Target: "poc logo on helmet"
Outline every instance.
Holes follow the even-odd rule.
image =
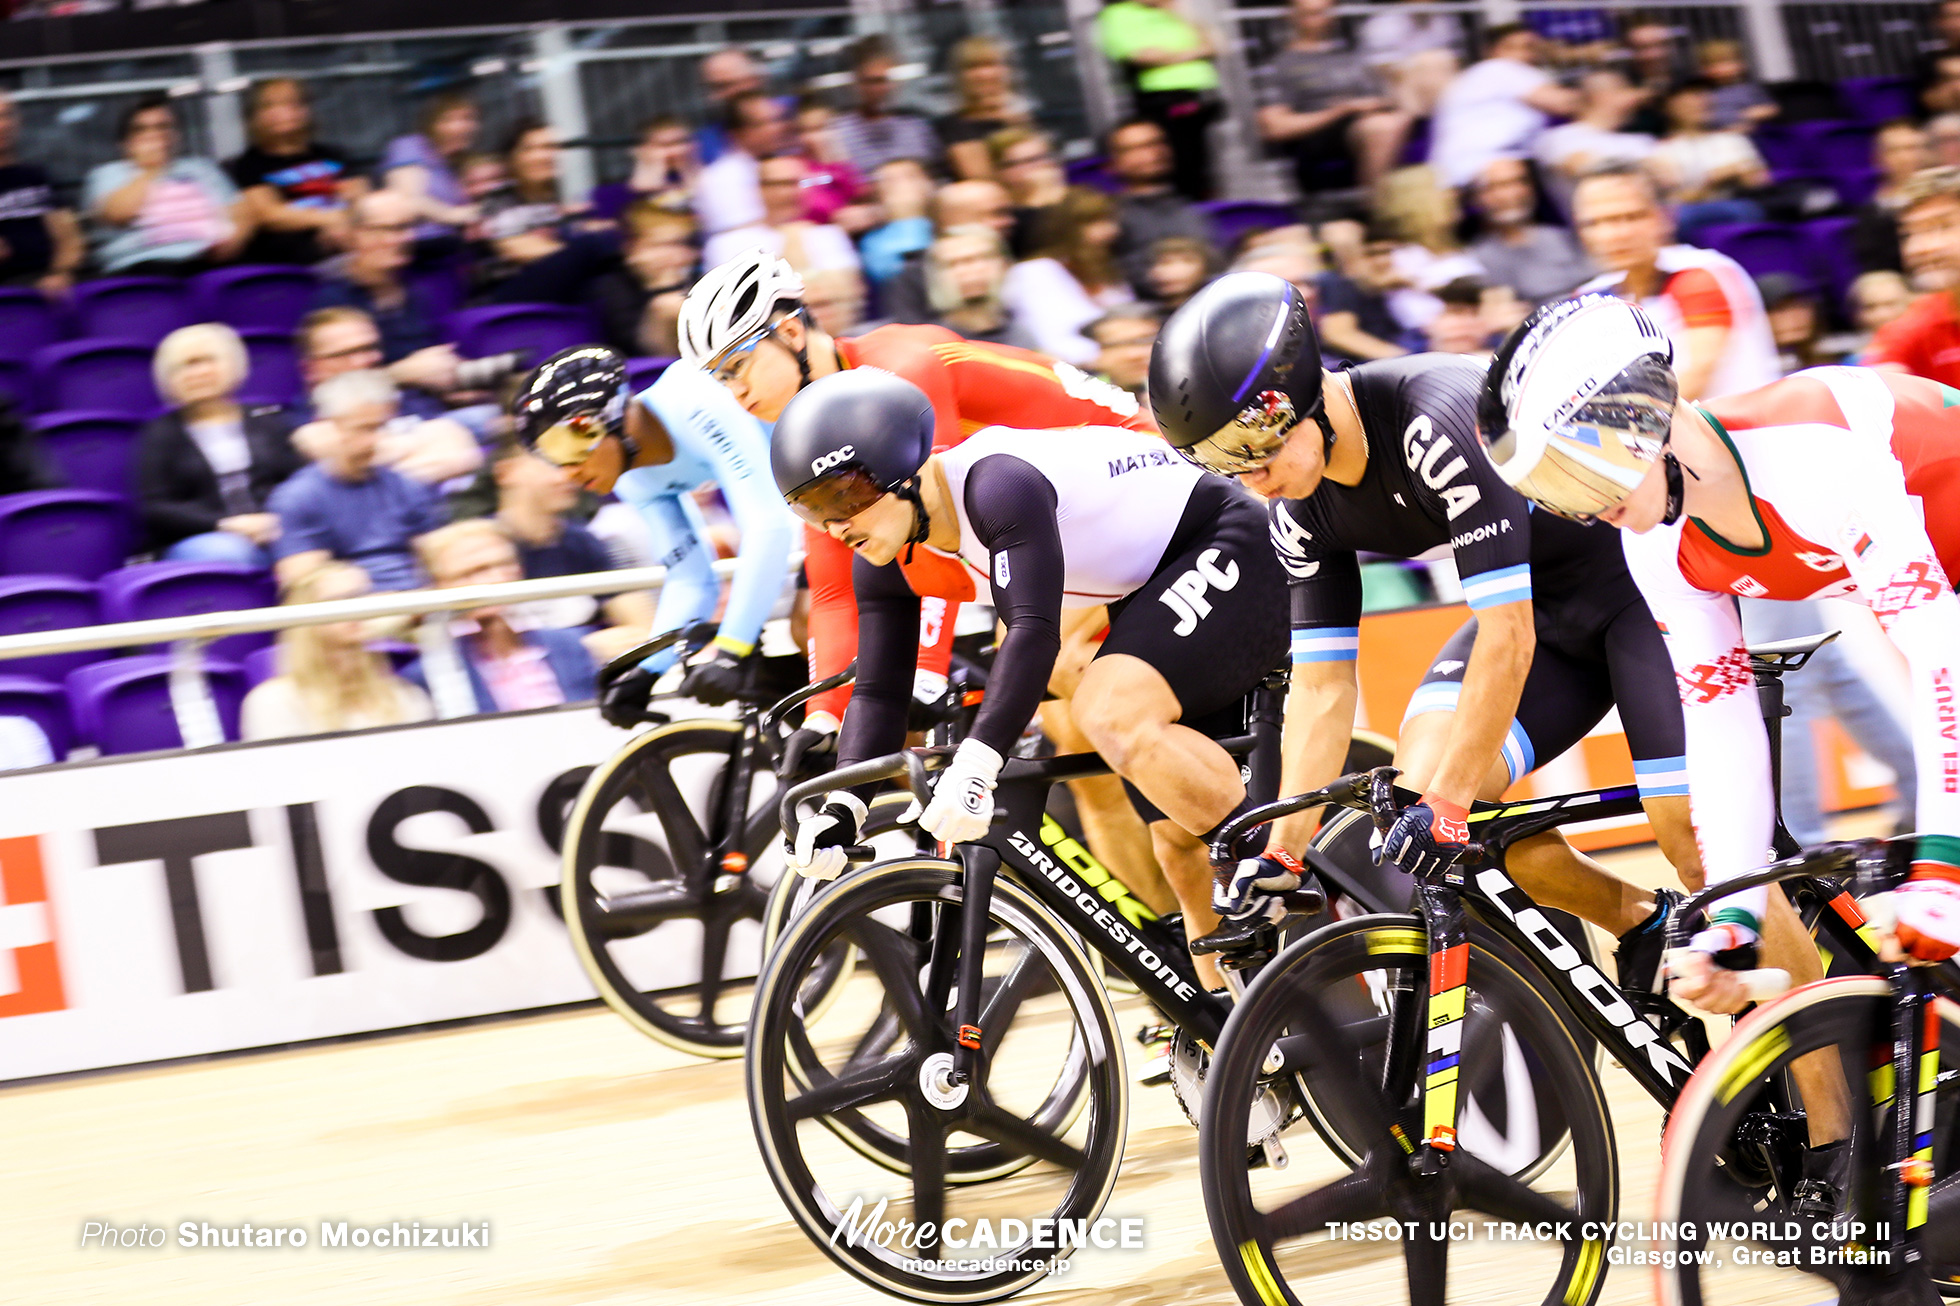
[[[855,446],[847,445],[837,450],[813,460],[811,465],[812,475],[818,475],[855,457]]]

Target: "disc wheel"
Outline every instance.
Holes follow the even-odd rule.
[[[1128,1089],[1113,1011],[1079,945],[1035,899],[1003,877],[993,887],[976,1075],[964,1084],[951,1081],[958,1034],[954,1021],[962,892],[958,868],[938,859],[918,858],[872,866],[841,880],[788,923],[762,977],[744,1066],[752,1120],[767,1170],[790,1213],[821,1250],[849,1274],[892,1294],[927,1302],[989,1301],[1038,1283],[1068,1251],[1035,1242],[1036,1220],[1095,1220],[1115,1182],[1126,1129]],[[865,961],[823,1017],[806,1016],[802,1002],[810,971],[840,942],[859,948]],[[975,1253],[940,1238],[952,1220],[1020,1221],[1021,1242]],[[931,1239],[906,1246],[855,1234],[875,1210],[880,1227],[933,1225]],[[904,1172],[865,1155],[858,1141],[875,1132],[891,1139],[905,1162]],[[1058,1085],[1079,1074],[1082,1103],[1055,1120]],[[959,1184],[960,1167],[969,1175],[1017,1172],[1011,1182]]]
[[[1699,1306],[1760,1301],[1814,1301],[1825,1291],[1813,1275],[1835,1284],[1842,1301],[1879,1306],[1916,1306],[1960,1297],[1960,1004],[1936,997],[1940,1048],[1934,1079],[1933,1180],[1921,1233],[1921,1266],[1862,1265],[1843,1254],[1845,1244],[1876,1244],[1879,1222],[1890,1222],[1891,1183],[1883,1181],[1881,1144],[1893,1127],[1898,1106],[1916,1095],[1897,1092],[1891,1065],[1891,988],[1876,976],[1830,979],[1804,986],[1751,1012],[1698,1068],[1677,1103],[1665,1135],[1656,1214],[1657,1239],[1657,1299],[1667,1306]],[[1803,1150],[1809,1142],[1808,1116],[1793,1065],[1813,1052],[1823,1056],[1809,1067],[1836,1068],[1850,1108],[1851,1153],[1832,1177],[1842,1194],[1835,1223],[1792,1216],[1789,1196],[1803,1174]],[[1693,1231],[1669,1229],[1670,1222],[1693,1222]]]
[[[1328,1242],[1329,1224],[1380,1220],[1415,1221],[1420,1236],[1401,1240],[1405,1286],[1389,1280],[1370,1290],[1370,1303],[1442,1306],[1451,1267],[1506,1284],[1506,1302],[1587,1306],[1603,1288],[1606,1244],[1579,1236],[1587,1221],[1611,1221],[1618,1206],[1617,1158],[1603,1094],[1586,1056],[1559,1014],[1523,975],[1473,936],[1468,961],[1468,996],[1457,1069],[1459,1145],[1438,1174],[1417,1174],[1409,1155],[1425,1131],[1415,1088],[1428,1063],[1427,947],[1415,917],[1373,916],[1342,922],[1289,947],[1262,972],[1234,1010],[1207,1075],[1200,1143],[1200,1172],[1214,1241],[1235,1289],[1247,1306],[1299,1306],[1291,1278],[1319,1274],[1340,1250]],[[1280,1147],[1298,1151],[1304,1164],[1248,1169],[1248,1127],[1272,1088],[1268,1059],[1275,1055],[1314,1124],[1281,1133]],[[1483,1236],[1483,1220],[1568,1226],[1570,1238],[1535,1242],[1493,1241]],[[1481,1213],[1458,1222],[1471,1236],[1428,1237],[1468,1210]],[[1338,1151],[1332,1165],[1309,1147],[1316,1128]]]

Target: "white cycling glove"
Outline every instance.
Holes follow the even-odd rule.
[[[865,804],[849,791],[840,790],[827,793],[820,811],[800,822],[795,843],[787,849],[787,864],[796,874],[822,881],[834,880],[849,864],[845,849],[858,843],[868,813]]]
[[[926,806],[919,823],[927,833],[948,844],[966,843],[983,837],[993,821],[993,794],[1004,760],[993,748],[970,738],[960,744],[952,760],[939,779],[930,802]]]
[[[1232,866],[1230,874],[1214,881],[1212,906],[1222,918],[1234,920],[1262,919],[1275,924],[1286,916],[1286,908],[1276,894],[1300,888],[1304,871],[1301,864],[1283,849],[1272,848],[1262,854],[1240,859]]]

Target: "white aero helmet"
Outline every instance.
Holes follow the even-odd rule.
[[[1593,294],[1548,305],[1534,312],[1510,336],[1491,364],[1480,406],[1479,428],[1490,458],[1502,478],[1534,503],[1565,516],[1588,519],[1618,504],[1642,481],[1668,438],[1678,394],[1669,338],[1641,308],[1609,295]]]
[[[713,374],[726,356],[744,345],[752,349],[769,330],[771,317],[779,302],[802,302],[805,283],[786,260],[758,248],[746,251],[708,271],[686,295],[677,324],[681,357]]]

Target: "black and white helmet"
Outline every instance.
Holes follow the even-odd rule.
[[[711,373],[722,354],[766,330],[777,307],[785,303],[800,305],[804,294],[804,282],[787,261],[758,248],[743,253],[707,272],[686,295],[677,324],[681,358]]]

